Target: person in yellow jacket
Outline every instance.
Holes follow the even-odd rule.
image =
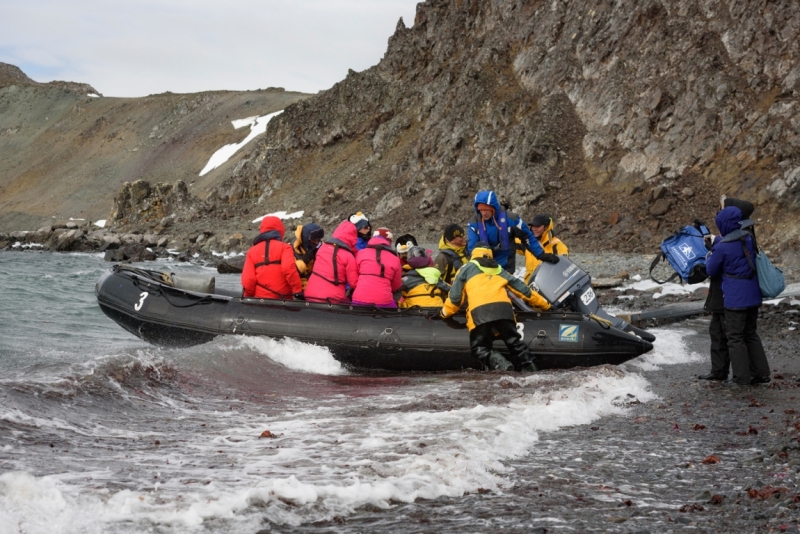
[[[423,307],[441,307],[451,287],[441,280],[441,271],[432,265],[432,260],[427,254],[425,248],[414,246],[408,249],[407,261],[412,269],[403,273],[401,290],[403,299],[399,306],[400,308]]]
[[[514,311],[507,291],[511,291],[532,306],[545,310],[550,308],[549,303],[540,295],[533,291],[520,280],[507,272],[494,260],[489,243],[479,242],[473,249],[471,260],[460,269],[456,276],[448,296],[440,313],[442,318],[447,318],[458,312],[466,299],[467,303],[467,325],[470,332],[470,342],[472,355],[488,370],[496,331],[510,352],[510,360],[517,369],[524,371],[537,371],[534,357],[517,331]]]
[[[546,215],[539,214],[532,219],[530,225],[531,230],[539,242],[545,252],[557,255],[569,256],[568,248],[561,240],[553,235],[553,229],[554,227],[552,218]],[[529,284],[532,275],[534,271],[542,262],[526,250],[524,252],[525,256],[526,273],[524,279],[525,283]],[[518,253],[523,253],[519,249]]]
[[[442,280],[448,284],[452,284],[457,272],[468,260],[466,253],[466,249],[467,239],[465,230],[460,226],[456,224],[450,224],[445,229],[438,245],[439,253],[435,259],[434,265],[442,274]]]
[[[303,290],[305,290],[309,277],[312,272],[316,253],[324,236],[324,230],[318,225],[314,223],[309,223],[303,226],[298,225],[295,231],[295,240],[293,244],[296,265],[302,284]]]

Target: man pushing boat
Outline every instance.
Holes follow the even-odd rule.
[[[505,271],[493,257],[492,250],[487,242],[477,242],[473,248],[471,260],[458,271],[440,314],[445,319],[458,312],[466,299],[467,303],[467,325],[470,332],[470,349],[473,357],[477,359],[485,369],[489,369],[489,363],[496,332],[509,350],[510,360],[519,371],[538,371],[532,354],[518,332],[513,308],[507,290],[519,296],[529,304],[543,310],[548,310],[550,305],[545,299],[525,285],[522,281]]]

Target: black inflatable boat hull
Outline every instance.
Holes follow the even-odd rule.
[[[438,319],[438,310],[423,309],[389,310],[304,302],[232,297],[221,294],[206,294],[176,289],[159,281],[156,272],[115,267],[114,271],[103,274],[96,286],[96,298],[105,314],[129,332],[150,343],[165,347],[187,347],[206,343],[221,335],[241,335],[262,336],[279,339],[286,337],[328,348],[336,359],[351,368],[376,369],[399,371],[438,371],[480,367],[471,356],[465,315],[446,320]],[[628,333],[603,325],[580,314],[556,312],[517,313],[518,328],[534,354],[540,369],[582,367],[623,363],[651,350],[652,344]],[[494,349],[507,355],[506,347],[498,341]]]

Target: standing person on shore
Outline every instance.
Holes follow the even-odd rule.
[[[469,260],[466,254],[466,233],[461,225],[455,224],[450,224],[445,229],[440,239],[438,247],[439,251],[434,261],[434,265],[442,274],[442,279],[447,285],[452,284],[454,278],[459,269]]]
[[[731,380],[721,383],[732,386],[745,386],[753,384],[768,383],[770,379],[770,368],[757,329],[758,308],[763,304],[754,263],[756,248],[753,235],[740,228],[743,220],[742,210],[732,205],[723,209],[717,214],[715,221],[722,238],[717,238],[706,262],[707,274],[712,277],[720,276],[722,280],[722,287],[724,306],[724,326],[733,375]]]
[[[729,373],[730,361],[727,337],[725,333],[725,309],[722,285],[722,276],[711,276],[708,296],[704,305],[704,310],[711,314],[711,320],[709,325],[711,368],[709,373],[697,376],[701,380],[713,380],[722,381],[727,380]],[[721,201],[721,208],[734,206],[740,209],[743,219],[749,220],[754,211],[754,205],[748,201],[722,196]],[[744,229],[749,232],[755,237],[754,229],[751,223]],[[712,242],[706,246],[712,248],[715,237],[710,235]]]
[[[285,231],[283,223],[277,216],[265,216],[260,223],[260,234],[253,240],[253,245],[247,252],[241,278],[244,297],[290,300],[294,298],[302,298],[303,287],[297,269],[293,250],[291,245],[282,241]]]
[[[494,192],[486,190],[477,192],[474,201],[476,217],[468,224],[467,255],[471,256],[473,250],[478,242],[488,243],[493,253],[494,259],[503,269],[509,270],[509,256],[514,253],[512,229],[516,228],[520,233],[522,245],[538,259],[551,263],[558,263],[558,256],[544,251],[531,231],[518,215],[502,208]]]
[[[358,276],[355,259],[357,236],[356,225],[346,220],[341,222],[333,233],[331,238],[325,240],[316,255],[313,269],[305,291],[306,300],[319,302],[344,303],[349,303],[346,292],[348,287],[355,288],[358,282]]]

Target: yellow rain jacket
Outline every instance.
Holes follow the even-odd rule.
[[[506,272],[492,257],[491,249],[475,248],[471,260],[461,268],[457,274],[441,312],[442,317],[448,317],[456,313],[467,299],[467,325],[469,330],[473,330],[476,326],[501,319],[516,320],[511,302],[506,290],[509,290],[520,297],[531,306],[545,310],[549,309],[550,305],[543,297],[526,286],[522,281]]]
[[[442,280],[448,284],[452,284],[457,272],[462,266],[468,262],[466,254],[466,247],[456,247],[445,240],[444,236],[442,236],[438,246],[439,252],[434,261],[434,265],[442,274]]]
[[[303,225],[298,225],[295,231],[295,240],[293,244],[293,247],[297,269],[302,283],[303,290],[305,290],[309,277],[313,271],[314,260],[309,261],[307,265],[303,258],[307,251],[305,249],[302,245],[302,233]]]
[[[554,226],[552,218],[542,234],[538,239],[539,242],[545,252],[558,255],[569,256],[568,249],[566,245],[558,238],[552,235]],[[524,279],[525,283],[529,284],[532,275],[534,271],[542,262],[534,256],[528,251],[524,249],[525,257],[526,273]],[[518,251],[520,254],[524,251]]]
[[[433,267],[424,267],[411,270],[403,274],[401,287],[402,295],[404,300],[399,304],[399,308],[424,307],[441,307],[449,291],[450,286],[440,280],[441,274],[437,268]]]

